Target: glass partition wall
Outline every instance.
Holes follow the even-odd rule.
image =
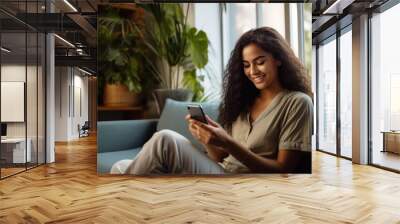
[[[39,31],[17,19],[27,13],[20,13],[13,14],[2,8],[4,3],[0,3],[0,41],[1,51],[0,62],[1,100],[0,110],[1,132],[0,157],[0,179],[4,178],[37,166],[41,164],[45,163],[45,64],[45,35]],[[25,12],[34,13],[39,11],[39,1],[32,2],[20,1],[17,8]]]

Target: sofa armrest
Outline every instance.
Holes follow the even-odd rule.
[[[151,137],[156,130],[158,119],[148,119],[144,120],[135,120],[113,121],[106,121],[98,122],[97,141],[98,153],[107,152],[117,151],[135,148],[140,147]]]

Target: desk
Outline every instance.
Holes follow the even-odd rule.
[[[31,148],[32,142],[30,138],[26,138],[28,143],[25,151],[25,138],[7,138],[5,139],[1,139],[1,156],[3,161],[4,159],[6,163],[21,163],[30,162],[31,160]]]
[[[382,152],[390,152],[400,154],[400,131],[384,131],[380,133],[383,133],[383,148]]]

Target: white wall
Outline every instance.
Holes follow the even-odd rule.
[[[55,117],[56,121],[55,130],[56,128],[55,137],[55,141],[67,141],[79,138],[78,128],[78,124],[83,125],[85,121],[88,121],[88,78],[85,76],[77,69],[69,67],[56,67],[56,75],[55,108]]]
[[[7,65],[1,65],[1,81],[11,81],[26,82],[25,78],[26,74],[26,68],[28,73],[27,101],[28,106],[27,110],[28,130],[28,138],[30,132],[31,134],[30,128],[34,128],[31,130],[35,130],[35,137],[36,135],[36,122],[37,116],[35,112],[37,107],[36,90],[36,81],[30,75],[36,75],[36,66],[27,66],[27,69],[24,65],[12,64]],[[12,122],[7,124],[7,137],[25,137],[25,122]],[[1,108],[1,110],[6,110],[9,108]]]
[[[29,65],[26,68],[25,64],[3,64],[1,67],[1,81],[13,81],[24,82],[26,85],[26,107],[24,103],[21,113],[26,113],[26,121],[22,122],[7,122],[7,137],[12,138],[24,138],[25,134],[31,141],[31,148],[33,161],[36,162],[37,155],[35,154],[39,153],[39,164],[44,162],[44,137],[44,124],[45,124],[43,111],[44,107],[44,99],[43,78],[42,69],[43,68]],[[10,108],[1,108],[1,110],[10,110]]]
[[[69,94],[68,96],[70,79],[67,67],[56,67],[55,70],[55,128],[55,141],[68,141],[68,137],[69,127],[68,123],[69,111]]]
[[[26,69],[25,65],[21,65],[16,64],[12,65],[2,65],[1,68],[1,81],[16,81],[25,82],[25,76],[26,72],[25,69]],[[15,122],[10,123],[7,123],[7,137],[25,137],[25,123],[23,122]],[[7,108],[1,108],[1,110],[7,110]]]
[[[11,65],[2,65],[1,68],[1,75],[2,81],[20,81],[25,82],[25,65],[21,65],[15,64],[14,65],[10,64]]]
[[[74,72],[74,81],[73,85],[74,87],[74,91],[73,92],[74,96],[72,96],[74,100],[73,104],[74,106],[72,109],[72,113],[71,128],[72,126],[71,134],[72,138],[77,138],[79,137],[78,128],[78,123],[81,127],[83,125],[85,121],[88,121],[88,104],[89,106],[88,97],[88,77],[86,76],[80,76],[83,74],[79,72],[79,71],[75,69]]]

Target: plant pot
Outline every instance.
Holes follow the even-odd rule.
[[[122,84],[110,84],[106,83],[104,89],[104,93],[103,100],[104,106],[111,107],[131,107],[140,105],[140,95],[136,93],[130,92],[128,89],[128,87]]]
[[[186,89],[155,89],[153,93],[156,103],[158,115],[160,115],[165,105],[166,99],[168,98],[179,101],[191,101],[193,97],[193,93],[190,90]]]

